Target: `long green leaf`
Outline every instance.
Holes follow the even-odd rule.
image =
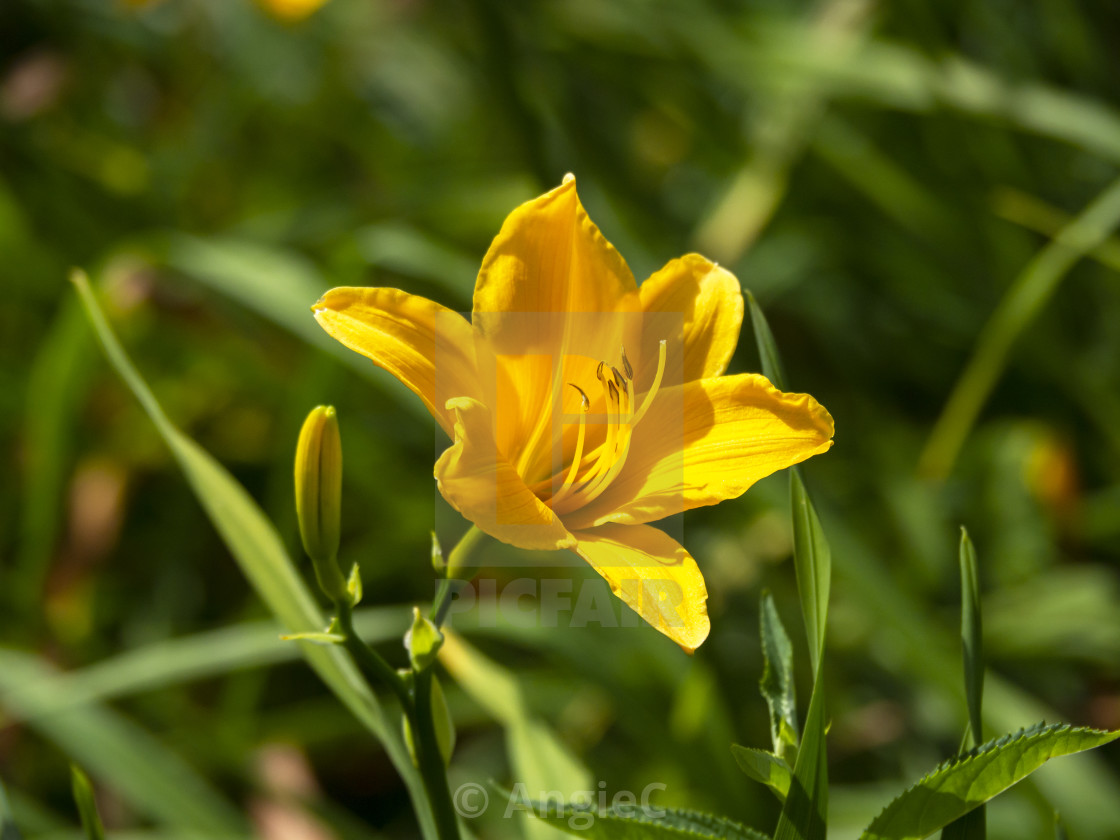
[[[31,722],[62,711],[168,686],[217,676],[241,669],[264,666],[292,660],[301,656],[300,646],[289,643],[277,643],[283,630],[275,621],[256,621],[179,638],[155,642],[73,671],[47,674],[40,680],[17,686],[10,692],[0,692],[0,707],[5,709],[7,723],[18,721]],[[355,626],[360,636],[371,644],[400,637],[400,627],[408,625],[408,607],[381,607],[355,611]]]
[[[789,749],[797,747],[798,731],[793,664],[792,646],[777,611],[772,595],[767,591],[761,596],[760,611],[760,635],[763,658],[763,668],[760,684],[761,693],[768,704],[773,751],[777,756],[784,757]]]
[[[777,388],[784,390],[785,375],[774,337],[763,312],[750,290],[745,290],[744,294],[747,302],[757,349],[759,354],[762,372]]]
[[[9,605],[28,609],[28,618],[40,607],[40,597],[59,530],[59,522],[66,476],[71,464],[75,427],[79,424],[80,411],[96,356],[91,352],[93,340],[79,304],[68,298],[60,308],[49,331],[39,346],[28,371],[23,430],[23,491],[19,556],[11,580],[12,594]]]
[[[824,840],[827,829],[828,791],[827,759],[825,738],[826,726],[822,680],[823,669],[818,669],[807,714],[803,739],[799,747],[788,795],[783,805],[775,835],[775,840]]]
[[[923,474],[941,479],[950,472],[958,454],[979,413],[1002,372],[1013,345],[1028,326],[1041,312],[1057,289],[1060,282],[1077,261],[1104,242],[1120,223],[1120,180],[1116,180],[1031,260],[1006,293],[980,335],[973,355],[953,390],[921,456],[920,469]]]
[[[446,630],[444,643],[439,652],[439,659],[462,688],[506,729],[507,747],[513,777],[530,792],[557,791],[567,796],[590,789],[591,774],[546,725],[532,715],[517,677],[477,651],[455,633]],[[545,838],[555,836],[555,832],[540,823],[529,822],[525,825],[530,836]]]
[[[971,749],[982,742],[982,704],[984,668],[982,644],[982,621],[977,564],[975,550],[966,530],[962,526],[959,553],[961,584],[961,631],[966,705],[968,710],[968,731],[964,746]],[[942,834],[942,840],[986,840],[986,806],[979,806],[946,826]]]
[[[1049,759],[1098,747],[1120,737],[1120,731],[1109,732],[1060,724],[1040,725],[991,741],[964,755],[945,762],[889,804],[861,835],[862,840],[919,840],[942,828],[979,805],[983,804],[1039,768]]]
[[[984,666],[982,640],[982,622],[977,563],[975,550],[966,530],[962,527],[959,553],[962,606],[962,627],[961,631],[966,695],[971,733],[972,746],[982,742],[982,706]]]
[[[174,455],[204,509],[254,589],[289,633],[322,631],[325,619],[291,562],[274,527],[248,493],[221,465],[172,424],[120,345],[99,306],[83,272],[74,272],[73,279],[108,359],[143,406]],[[436,836],[421,780],[395,728],[387,725],[383,711],[351,660],[337,647],[298,643],[312,668],[358,719],[381,741],[410,792],[424,837]]]
[[[790,788],[793,771],[784,759],[772,753],[759,749],[746,747],[735,744],[731,747],[733,756],[741,769],[752,779],[770,788],[782,803],[786,800]]]
[[[812,667],[815,674],[819,669],[824,644],[831,576],[831,554],[829,545],[823,534],[819,519],[805,488],[798,469],[790,469],[791,508],[793,520],[794,556],[798,586],[807,633]]]
[[[497,789],[510,802],[506,809],[532,814],[535,818],[568,834],[595,840],[770,840],[766,835],[725,818],[693,811],[656,808],[648,803],[609,804],[601,809],[598,802],[544,802],[531,800],[520,795],[516,788],[512,793]]]
[[[7,799],[7,795],[3,783],[0,781],[0,840],[21,840],[21,835],[15,821]]]
[[[95,799],[93,789],[89,779],[83,771],[76,765],[72,765],[71,770],[73,796],[80,816],[83,832],[88,840],[105,840],[105,834]]]
[[[208,833],[216,837],[244,837],[246,829],[237,810],[177,755],[133,722],[105,707],[90,705],[43,717],[32,724],[38,733],[52,742],[65,754],[108,782],[134,808],[158,822],[169,826]],[[10,710],[17,717],[24,717],[38,705],[50,702],[50,695],[40,691],[13,689],[36,685],[49,685],[47,678],[53,669],[32,655],[0,648],[0,686],[5,710]]]
[[[340,362],[383,387],[390,398],[397,399],[401,409],[418,417],[425,412],[418,402],[405,397],[406,391],[389,375],[329,337],[310,316],[310,307],[331,285],[313,264],[289,251],[237,238],[205,239],[175,232],[163,242],[167,264],[275,323],[310,344],[337,358]]]

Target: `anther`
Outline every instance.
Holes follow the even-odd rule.
[[[620,391],[625,391],[625,381],[622,375],[618,370],[618,369],[612,366],[611,369],[616,384]]]
[[[627,379],[632,380],[634,373],[633,368],[626,354],[624,346],[621,351],[621,357],[623,368]]]
[[[569,386],[574,388],[580,394],[582,402],[582,409],[585,413],[590,409],[590,400],[586,394],[579,386],[572,383],[567,383]]]
[[[604,377],[603,370],[605,365],[605,361],[600,361],[597,367],[596,375],[600,382],[604,381]]]

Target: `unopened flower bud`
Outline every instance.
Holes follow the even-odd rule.
[[[297,516],[304,548],[313,563],[319,584],[324,593],[335,601],[350,597],[337,562],[340,526],[342,451],[335,409],[330,406],[318,406],[310,412],[301,429],[295,460],[295,488]]]
[[[418,607],[413,607],[413,622],[412,626],[405,636],[404,643],[414,670],[418,672],[428,668],[435,660],[444,640],[441,632],[432,621],[422,615]]]

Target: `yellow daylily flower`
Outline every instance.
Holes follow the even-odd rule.
[[[587,216],[570,175],[561,186],[518,207],[505,221],[484,259],[477,280],[470,320],[429,300],[396,289],[343,287],[328,292],[312,307],[317,321],[330,335],[391,373],[417,394],[453,442],[434,465],[439,492],[465,517],[494,538],[529,550],[573,549],[609,582],[613,592],[653,626],[691,653],[709,634],[705,583],[694,559],[673,537],[648,524],[690,509],[738,497],[757,480],[830,448],[833,419],[810,395],[782,393],[760,374],[723,375],[738,340],[745,305],[737,278],[695,253],[673,260],[638,287],[626,263]]]

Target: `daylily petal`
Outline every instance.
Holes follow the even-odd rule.
[[[466,518],[492,537],[522,548],[533,550],[552,550],[574,547],[575,539],[552,511],[531,492],[509,462],[496,449],[491,412],[478,401],[468,398],[448,400],[447,409],[454,417],[453,444],[438,459],[435,468],[438,489],[447,501]]]
[[[690,382],[661,392],[635,431],[627,463],[608,489],[590,505],[565,516],[565,525],[575,530],[612,522],[632,524],[654,521],[683,511],[737,497],[759,479],[829,449],[834,430],[831,415],[809,395],[780,392],[762,375],[744,374]]]
[[[574,178],[568,178],[561,186],[516,208],[506,219],[483,260],[474,292],[473,312],[484,317],[476,325],[500,347],[505,329],[511,327],[500,314],[570,314],[639,311],[636,282],[626,263],[589,218],[578,197]],[[516,346],[524,352],[526,338],[552,351],[569,352],[559,344],[548,341],[556,326],[564,327],[565,323],[545,318],[548,335],[537,334],[514,327]],[[578,352],[593,355],[586,344],[577,344]]]
[[[690,254],[670,262],[644,282],[639,290],[643,308],[647,314],[643,335],[643,365],[637,381],[644,385],[651,378],[657,362],[657,344],[661,339],[679,340],[683,351],[683,373],[671,366],[666,373],[665,383],[672,384],[719,376],[725,371],[737,345],[744,312],[744,302],[739,281],[733,274],[697,254]],[[671,352],[670,363],[680,364],[680,356]],[[679,334],[667,335],[667,328],[679,330]],[[669,316],[679,315],[679,321]]]
[[[623,346],[636,353],[641,327],[641,304],[634,279],[625,262],[589,218],[578,197],[574,178],[567,178],[561,186],[516,208],[507,218],[483,260],[475,288],[472,319],[475,329],[488,340],[503,370],[492,376],[484,371],[484,379],[514,390],[512,399],[499,392],[490,404],[517,402],[519,411],[502,415],[501,444],[516,440],[517,451],[507,446],[506,452],[524,476],[535,472],[550,461],[554,411],[564,386],[564,358],[577,355],[620,365]]]
[[[575,550],[610,584],[612,591],[654,628],[671,638],[687,652],[691,653],[707,638],[710,628],[706,607],[707,592],[703,578],[693,558],[679,543],[660,530],[649,526],[608,524],[594,529],[575,533],[578,543]]]
[[[474,336],[470,324],[459,314],[425,298],[390,288],[340,287],[327,292],[312,308],[316,319],[326,332],[346,346],[364,355],[394,376],[419,396],[433,416],[451,436],[455,419],[444,406],[449,399],[460,396],[481,397],[475,354]]]

